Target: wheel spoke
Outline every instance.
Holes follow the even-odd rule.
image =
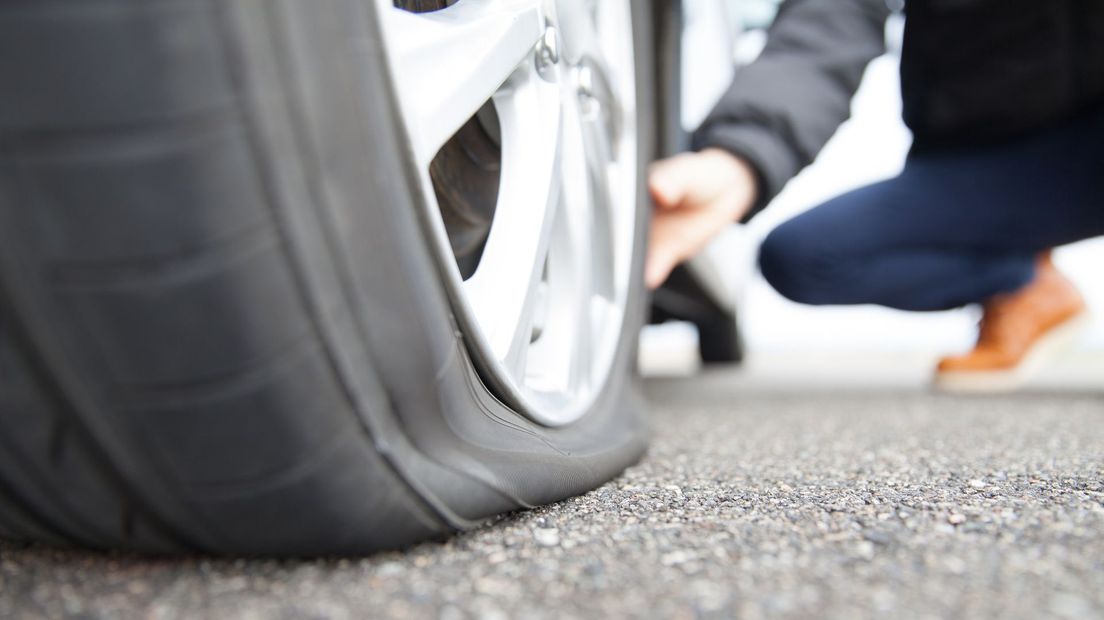
[[[614,247],[612,203],[613,198],[610,193],[610,164],[612,156],[608,128],[600,114],[588,114],[584,106],[581,128],[586,164],[587,180],[591,198],[588,226],[588,245],[592,248],[590,268],[592,275],[592,289],[595,294],[602,295],[612,300],[614,296]]]
[[[585,58],[596,60],[603,56],[598,46],[600,40],[594,22],[596,8],[594,0],[557,0],[556,5],[558,20],[561,26],[561,35],[563,39],[563,52],[564,58],[569,64],[577,65]]]
[[[560,200],[560,141],[561,137],[560,94],[558,87],[543,81],[531,71],[514,86],[503,90],[494,99],[502,130],[502,179],[493,223],[477,270],[463,285],[464,291],[496,357],[513,370],[524,373],[524,354],[530,342],[537,291],[548,250],[555,213]]]
[[[592,66],[603,78],[598,85],[603,91],[603,99],[609,102],[623,102],[635,93],[626,92],[626,83],[604,79],[615,73],[623,73],[627,67],[630,72],[634,62],[631,50],[632,42],[622,33],[615,31],[611,33],[600,32],[599,28],[602,23],[623,22],[631,19],[626,6],[618,2],[605,2],[598,0],[557,0],[556,6],[561,29],[563,59],[572,66]]]
[[[390,0],[378,0],[386,17],[384,31],[388,41],[393,76],[419,164],[427,165],[439,149],[503,84],[533,50],[544,29],[539,0],[465,0],[443,10],[418,14],[392,7]]]
[[[627,4],[616,2],[599,2],[596,7],[596,27],[601,34],[597,38],[597,58],[602,68],[606,73],[613,98],[624,111],[632,113],[635,107],[635,81],[633,69],[634,63],[632,35],[630,31],[608,26],[632,20]]]
[[[583,134],[586,122],[578,97],[572,97],[565,107],[565,133],[562,159],[564,194],[563,207],[569,251],[566,258],[572,265],[572,281],[567,282],[565,288],[570,299],[571,324],[574,332],[567,336],[572,345],[568,361],[568,385],[583,390],[589,383],[592,360],[592,337],[590,307],[595,285],[595,257],[603,251],[594,247],[595,240],[600,244],[602,239],[595,239],[591,221],[593,210],[599,206],[590,161],[591,157],[586,138]]]
[[[554,226],[553,255],[549,257],[549,286],[551,301],[546,335],[534,344],[526,380],[545,392],[578,393],[585,391],[591,384],[595,338],[602,336],[595,331],[595,288],[599,281],[606,280],[602,273],[611,266],[598,264],[609,251],[609,239],[603,237],[594,225],[594,213],[603,207],[601,189],[604,178],[595,176],[594,149],[585,132],[587,121],[577,99],[570,93],[565,102],[560,158],[560,181],[562,186],[559,209]]]

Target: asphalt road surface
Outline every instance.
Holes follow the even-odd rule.
[[[268,561],[200,558],[171,560],[0,545],[0,618],[387,618],[726,617],[837,618],[880,617],[1104,618],[1104,389],[1039,390],[1008,397],[950,397],[933,395],[915,387],[839,388],[757,383],[730,371],[689,379],[648,381],[655,435],[651,453],[622,477],[585,496],[506,518],[450,540],[358,560]]]

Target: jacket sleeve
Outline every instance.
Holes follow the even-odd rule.
[[[884,25],[889,12],[885,0],[789,0],[783,3],[769,32],[765,48],[757,59],[737,72],[729,88],[692,138],[693,148],[719,147],[744,158],[755,168],[759,179],[758,200],[745,220],[763,209],[792,177],[812,161],[837,128],[850,115],[850,99],[858,87],[867,63],[884,52]]]

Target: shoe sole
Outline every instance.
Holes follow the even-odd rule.
[[[932,386],[938,391],[949,393],[972,394],[995,394],[1012,392],[1022,387],[1028,380],[1036,375],[1053,359],[1060,353],[1074,343],[1078,335],[1091,323],[1091,316],[1087,310],[1083,310],[1052,329],[1042,336],[1038,340],[1025,355],[1019,364],[1011,368],[991,371],[946,371],[937,373]]]

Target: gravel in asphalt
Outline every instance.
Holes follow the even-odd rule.
[[[648,381],[655,436],[649,456],[616,480],[584,496],[508,517],[447,541],[361,559],[290,561],[195,558],[156,559],[0,544],[0,618],[556,618],[560,617],[783,618],[1104,618],[1104,392],[1087,390],[994,397],[950,397],[909,390],[754,389],[731,372],[715,372],[693,379]]]

